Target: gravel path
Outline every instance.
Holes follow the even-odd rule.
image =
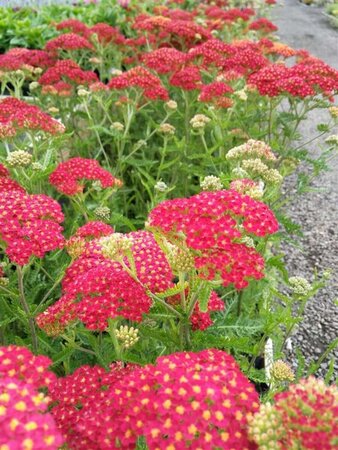
[[[286,261],[291,274],[311,279],[316,268],[319,272],[327,268],[332,268],[332,274],[328,285],[313,299],[307,304],[305,319],[293,335],[291,340],[293,349],[289,351],[288,359],[293,360],[295,347],[300,347],[307,361],[317,360],[329,343],[338,336],[338,308],[335,304],[338,293],[338,162],[338,156],[331,163],[330,171],[314,181],[313,187],[321,190],[309,193],[297,198],[288,208],[288,213],[294,221],[302,225],[304,235],[300,242],[300,248],[296,248],[290,245],[284,245],[283,249],[286,253]],[[330,27],[327,20],[319,8],[308,7],[295,0],[284,0],[284,4],[274,9],[272,20],[279,28],[278,34],[282,41],[295,48],[304,48],[330,65],[338,68],[338,31]],[[319,110],[312,113],[304,123],[301,130],[306,142],[316,135],[316,125],[327,120],[327,112]],[[338,376],[338,349],[336,349],[322,365],[318,373],[321,377],[326,373],[329,359],[335,356],[335,375]],[[319,151],[318,141],[311,146],[307,146],[315,156]],[[338,134],[338,128],[331,133]]]

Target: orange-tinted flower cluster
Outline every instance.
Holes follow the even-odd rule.
[[[22,132],[27,130],[38,131],[42,131],[53,135],[64,132],[64,126],[43,111],[35,105],[31,105],[21,100],[11,97],[0,100],[0,138],[11,138]]]
[[[52,173],[49,178],[50,183],[61,193],[71,196],[83,192],[84,186],[81,182],[81,180],[91,180],[100,182],[102,188],[108,188],[119,187],[123,184],[109,172],[101,167],[98,161],[93,159],[88,159],[79,157],[75,157],[59,164],[57,168]]]
[[[137,87],[142,89],[144,96],[149,99],[156,100],[162,100],[166,101],[169,99],[169,95],[166,89],[162,86],[161,81],[159,78],[146,69],[140,66],[137,66],[111,79],[108,85],[109,88],[114,89],[126,89],[130,87]]]
[[[43,194],[39,195],[30,195],[17,190],[13,191],[3,192],[0,198],[0,237],[7,244],[6,253],[11,260],[20,265],[26,265],[32,255],[42,258],[46,252],[59,248],[63,245],[64,239],[61,233],[62,228],[59,224],[64,220],[60,205],[53,199]]]
[[[169,200],[160,204],[151,211],[148,222],[149,226],[158,230],[165,234],[168,239],[178,239],[181,233],[185,234],[187,247],[195,251],[195,264],[201,276],[208,279],[221,278],[224,286],[234,283],[235,287],[239,289],[247,286],[250,278],[259,279],[263,277],[264,260],[256,250],[238,242],[246,232],[260,237],[277,232],[278,224],[271,210],[264,204],[231,190],[229,191],[222,190],[214,192],[205,192],[188,198]]]
[[[57,450],[63,442],[61,435],[56,426],[53,417],[46,411],[50,400],[37,390],[55,384],[56,376],[47,369],[52,362],[49,358],[42,356],[34,356],[26,347],[11,346],[0,348],[0,449],[5,450],[20,449]]]
[[[109,259],[103,255],[100,241],[94,241],[87,243],[86,250],[71,265],[67,270],[63,283],[63,290],[64,294],[59,301],[49,308],[37,318],[37,324],[49,334],[58,333],[72,321],[79,320],[83,322],[87,328],[94,330],[106,330],[108,318],[122,317],[138,322],[142,321],[142,315],[149,312],[152,302],[147,292],[159,293],[173,286],[172,281],[173,275],[165,256],[150,232],[140,231],[125,235],[132,243],[131,250],[135,264],[136,273],[139,281],[124,269],[120,262]],[[126,257],[124,262],[129,268],[129,263]]]
[[[76,427],[77,432],[83,436],[88,448],[93,450],[134,449],[139,436],[144,436],[149,449],[172,449],[181,450],[189,448],[208,450],[221,448],[226,449],[253,449],[254,445],[249,442],[247,435],[247,414],[255,412],[258,408],[258,395],[255,391],[254,387],[240,371],[234,359],[230,355],[218,350],[211,349],[196,353],[176,353],[158,358],[156,364],[134,369],[112,385],[103,399],[93,402],[81,415]],[[84,448],[79,446],[74,449]]]

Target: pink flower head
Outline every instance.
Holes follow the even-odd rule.
[[[152,301],[147,292],[149,290],[154,293],[161,292],[173,286],[172,280],[173,274],[164,254],[156,242],[152,234],[145,231],[138,231],[125,235],[132,243],[131,249],[139,283],[123,268],[120,262],[108,258],[103,255],[100,241],[94,241],[87,243],[86,250],[68,267],[63,283],[63,297],[37,318],[37,324],[49,334],[58,334],[70,323],[77,320],[83,322],[88,329],[97,330],[106,330],[108,318],[122,317],[133,321],[140,322],[144,314],[148,313],[152,305]],[[127,257],[124,264],[129,265]]]
[[[226,449],[248,449],[253,447],[249,442],[247,434],[247,415],[258,410],[258,396],[253,386],[241,372],[233,357],[222,351],[210,349],[195,353],[189,352],[172,354],[158,358],[155,365],[147,365],[132,371],[116,382],[101,401],[95,401],[82,415],[76,427],[79,433],[93,442],[87,447],[101,450],[119,448],[134,449],[139,436],[144,436],[149,450],[173,448],[179,450],[190,448],[208,450],[221,448]]]
[[[84,37],[74,33],[67,33],[56,37],[47,42],[45,46],[45,50],[53,54],[54,54],[61,50],[68,50],[72,51],[77,50],[93,50],[93,45]]]
[[[77,424],[86,411],[90,411],[93,405],[99,401],[103,401],[107,394],[107,390],[113,388],[115,383],[133,370],[135,366],[131,365],[123,367],[122,363],[115,363],[110,366],[109,373],[101,367],[97,366],[92,367],[84,365],[79,368],[72,374],[62,378],[58,378],[51,386],[49,390],[49,395],[52,401],[55,405],[51,411],[58,427],[66,438],[69,446],[74,450],[86,448],[96,450],[96,445],[92,448],[92,440],[87,438],[77,430]]]
[[[36,356],[31,353],[27,348],[14,345],[10,345],[6,347],[0,347],[0,380],[3,378],[10,378],[17,379],[32,386],[36,389],[47,387],[56,379],[55,375],[48,369],[52,362],[48,357],[40,355]]]
[[[166,101],[169,100],[169,95],[166,89],[162,86],[161,81],[159,78],[146,69],[140,66],[136,66],[128,71],[121,74],[111,79],[109,83],[108,82],[108,87],[112,89],[126,89],[130,87],[138,87],[143,90],[143,94],[146,98],[156,100],[158,99]]]
[[[53,135],[64,132],[64,126],[43,111],[35,105],[31,105],[21,100],[11,97],[0,100],[0,138],[10,138],[15,136],[19,133],[27,130],[38,131],[42,131]]]
[[[43,194],[37,195],[30,195],[18,190],[13,191],[3,192],[0,198],[0,238],[7,244],[6,253],[13,262],[20,265],[24,265],[28,263],[31,256],[42,258],[46,252],[62,247],[64,239],[61,233],[63,228],[60,225],[64,218],[59,204],[53,199]]]
[[[109,172],[101,167],[98,161],[91,159],[87,159],[79,157],[75,157],[59,164],[57,168],[52,173],[49,178],[50,183],[61,193],[71,196],[83,192],[84,186],[80,181],[84,179],[98,181],[101,183],[102,188],[120,187],[123,183],[116,178]]]
[[[233,282],[237,289],[247,286],[249,278],[259,279],[263,277],[264,260],[256,250],[240,242],[244,233],[263,236],[277,232],[278,224],[271,210],[264,204],[231,190],[227,191],[222,190],[213,192],[203,192],[192,197],[165,201],[153,209],[149,216],[148,223],[150,227],[162,232],[169,239],[178,240],[183,232],[186,239],[186,245],[195,252],[195,266],[200,272],[200,276],[210,279],[221,277],[224,287]]]
[[[22,380],[10,377],[0,378],[0,410],[1,414],[0,429],[0,448],[5,449],[18,449],[57,450],[63,443],[63,439],[55,424],[53,417],[47,412],[48,400],[43,394],[38,392],[31,384],[27,384]]]
[[[189,90],[200,89],[202,85],[202,80],[200,70],[197,66],[190,66],[182,69],[176,72],[171,76],[170,81],[170,85],[181,88],[185,90]]]
[[[8,169],[0,163],[0,192],[10,191],[14,191],[16,190],[18,191],[25,192],[24,188],[17,182],[14,180],[10,178],[10,175]]]

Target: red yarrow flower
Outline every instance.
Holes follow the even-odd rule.
[[[37,195],[30,195],[17,190],[13,191],[3,192],[0,198],[0,237],[7,244],[6,253],[13,262],[20,265],[24,265],[28,263],[31,256],[42,258],[46,252],[62,247],[64,242],[62,234],[62,228],[59,224],[63,221],[64,217],[62,213],[60,205],[53,199],[43,194]]]
[[[100,181],[102,188],[108,188],[119,187],[123,184],[109,172],[100,166],[99,162],[93,159],[87,159],[79,157],[75,157],[59,164],[57,168],[52,173],[49,178],[50,183],[61,193],[71,196],[83,192],[84,186],[81,182],[81,180],[87,180]]]
[[[163,74],[176,71],[185,63],[186,59],[186,54],[175,49],[171,48],[164,47],[153,51],[154,52],[147,53],[142,56],[142,60],[147,67],[154,70],[158,73]]]
[[[53,135],[65,132],[64,131],[64,126],[43,111],[35,105],[31,105],[21,100],[11,97],[0,100],[0,138],[11,138],[24,131],[42,131]]]
[[[235,287],[239,289],[247,286],[249,278],[259,279],[263,277],[264,260],[256,250],[239,242],[244,233],[263,236],[277,232],[278,224],[272,211],[264,204],[231,190],[227,191],[222,190],[213,192],[206,192],[187,198],[169,200],[160,204],[151,211],[148,220],[148,226],[162,232],[168,240],[172,239],[174,243],[184,235],[187,247],[194,251],[196,268],[200,271],[200,276],[210,279],[220,276],[224,286],[234,283]]]
[[[233,357],[222,351],[210,349],[195,353],[190,352],[176,353],[158,358],[155,365],[149,365],[133,370],[115,383],[102,400],[94,402],[82,415],[76,427],[79,433],[92,441],[90,448],[101,450],[124,448],[129,449],[135,448],[138,437],[144,436],[147,445],[150,450],[161,449],[174,449],[181,450],[189,448],[208,450],[221,448],[226,449],[254,449],[254,445],[249,442],[247,434],[247,415],[257,411],[259,399],[254,387],[241,372]]]
[[[71,60],[60,60],[52,67],[47,70],[38,80],[39,84],[45,87],[50,86],[55,87],[55,89],[60,90],[58,87],[58,83],[62,82],[71,83],[71,86],[69,83],[67,90],[71,89],[73,84],[78,85],[83,85],[87,86],[98,82],[98,77],[94,72],[90,71],[86,71],[82,70],[78,64]]]
[[[94,48],[92,44],[84,37],[74,33],[67,33],[56,37],[47,42],[45,46],[45,50],[53,54],[54,54],[61,50],[67,50],[71,51],[78,50],[93,50]]]

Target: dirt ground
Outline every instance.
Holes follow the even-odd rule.
[[[293,348],[289,353],[288,357],[293,360],[295,348],[300,347],[306,358],[307,362],[317,359],[333,339],[338,337],[338,308],[336,304],[338,293],[338,153],[336,158],[332,161],[329,172],[316,179],[313,185],[316,190],[295,199],[293,203],[288,207],[288,213],[294,221],[302,225],[304,236],[301,240],[299,249],[289,245],[284,246],[288,266],[293,275],[300,275],[308,279],[312,278],[315,270],[332,269],[331,281],[307,306],[305,319],[293,336],[291,341]],[[273,11],[272,20],[279,28],[278,35],[282,41],[295,48],[303,48],[338,69],[338,31],[331,27],[321,8],[313,7],[308,7],[296,0],[284,0],[283,4],[276,6]],[[318,134],[316,127],[317,123],[325,122],[328,116],[325,110],[317,110],[312,113],[303,124],[301,131],[305,142]],[[318,374],[323,376],[327,369],[330,358],[335,357],[335,373],[338,374],[338,350],[335,350],[323,364]],[[324,143],[319,140],[307,146],[313,155],[319,154]],[[334,129],[331,134],[338,134],[338,129]]]

